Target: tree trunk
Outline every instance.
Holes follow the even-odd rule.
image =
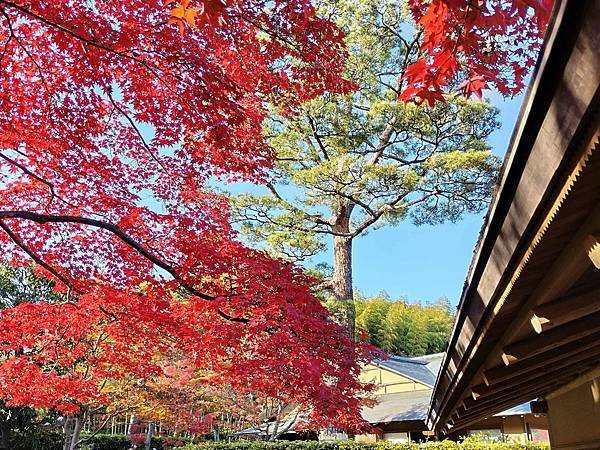
[[[355,309],[353,299],[352,260],[352,237],[346,236],[340,236],[340,234],[349,234],[350,230],[350,218],[352,211],[352,206],[348,206],[344,205],[339,208],[336,215],[335,223],[332,228],[334,233],[333,240],[333,273],[331,283],[332,293],[335,299],[343,309],[341,312],[340,317],[342,324],[353,338],[355,334]]]
[[[63,427],[64,435],[63,450],[70,450],[72,433],[73,427],[73,418],[69,416],[67,416],[66,418],[65,416],[65,421]]]
[[[150,450],[151,448],[152,438],[154,431],[154,424],[153,422],[149,422],[146,436],[145,449],[146,450]]]
[[[70,446],[70,450],[75,450],[79,448],[79,444],[84,417],[76,416],[74,419],[74,424],[72,436]]]
[[[128,437],[131,433],[132,427],[135,423],[136,425],[137,420],[135,415],[131,415],[130,418],[130,419],[126,426],[126,433],[125,433]]]
[[[10,438],[10,431],[11,433],[10,427],[7,423],[3,422],[0,426],[1,438],[0,445],[3,450],[9,450],[11,449]]]

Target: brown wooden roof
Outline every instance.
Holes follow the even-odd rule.
[[[600,274],[588,252],[600,253],[600,162],[599,124],[600,96],[600,2],[592,0],[557,0],[552,22],[511,140],[498,191],[491,206],[464,288],[448,352],[437,381],[428,417],[429,425],[437,431],[457,429],[522,402],[542,396],[567,383],[582,373],[597,367],[600,361]]]

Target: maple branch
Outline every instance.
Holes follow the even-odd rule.
[[[239,323],[245,323],[243,324],[249,323],[250,320],[248,318],[232,316],[226,313],[221,310],[218,310],[217,313],[220,317],[226,320]]]
[[[85,225],[105,230],[113,234],[126,244],[131,247],[148,260],[168,273],[183,287],[193,295],[208,301],[213,301],[216,297],[201,292],[192,286],[185,282],[173,267],[161,258],[152,254],[138,242],[121,229],[118,225],[106,221],[76,216],[43,214],[27,211],[0,211],[0,219],[20,219],[32,221],[40,224],[51,223],[68,223]]]
[[[14,8],[21,12],[34,18],[53,28],[55,28],[69,35],[74,38],[94,47],[129,59],[143,66],[159,80],[173,93],[177,95],[168,85],[156,71],[159,68],[152,68],[149,64],[133,55],[128,54],[126,51],[118,51],[108,46],[99,43],[94,40],[79,34],[67,27],[58,23],[52,21],[22,6],[7,0],[0,0],[1,3]]]
[[[49,271],[70,288],[77,291],[67,279],[61,275],[54,269],[42,260],[23,243],[4,223],[1,219],[22,219],[31,221],[42,224],[47,223],[69,223],[85,225],[106,230],[118,237],[123,242],[131,247],[155,265],[166,271],[186,290],[193,295],[207,301],[212,301],[218,298],[199,291],[188,283],[184,281],[174,268],[161,258],[152,254],[134,239],[123,231],[118,225],[105,221],[75,216],[41,214],[28,211],[0,211],[0,226],[18,246],[24,250],[34,261]],[[219,310],[216,312],[220,317],[229,321],[240,323],[248,323],[250,319],[242,317],[236,317]]]
[[[14,38],[18,44],[35,66],[47,92],[50,93],[47,83],[42,70],[38,62],[33,57],[27,49],[15,35],[11,20],[5,10],[0,8],[0,11],[5,18],[7,22],[8,30],[9,28],[10,37]]]
[[[62,275],[54,268],[44,261],[23,242],[4,222],[5,221],[0,220],[0,226],[14,243],[19,247],[33,260],[39,265],[55,276],[59,280],[64,284],[70,289],[79,292],[72,284],[67,278]]]
[[[9,46],[10,42],[14,39],[14,34],[10,33],[5,43],[4,44],[4,48],[0,56],[0,66],[8,51]],[[7,21],[10,28],[10,22],[7,17]],[[3,10],[3,14],[6,19],[6,15]]]
[[[132,409],[131,407],[123,407],[106,416],[105,420],[98,426],[94,432],[87,436],[79,439],[75,446],[75,448],[84,443],[92,439],[96,435],[105,427],[109,420]]]
[[[129,114],[127,114],[125,110],[120,107],[109,92],[108,96],[113,106],[118,112],[124,116],[133,128],[141,141],[143,146],[147,151],[151,157],[163,170],[165,174],[170,175],[169,171],[167,169],[159,158],[159,156],[154,154],[154,153],[148,144],[137,126]]]
[[[30,170],[24,165],[0,152],[0,157],[9,163],[13,165],[19,169],[24,173],[39,182],[47,186],[53,198],[57,198],[68,206],[75,208],[76,206],[64,199],[56,193],[54,184],[41,177]]]

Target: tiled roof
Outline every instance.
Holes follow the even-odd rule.
[[[439,353],[420,357],[409,357],[391,356],[389,359],[376,361],[378,365],[393,371],[397,373],[424,384],[432,388],[435,384],[441,361],[444,355],[443,353]]]
[[[431,389],[422,389],[422,390],[385,394],[377,396],[378,403],[372,408],[363,408],[362,413],[364,419],[371,423],[386,423],[400,421],[425,420],[430,403]],[[433,388],[445,353],[438,353],[419,357],[410,357],[392,356],[388,359],[375,361],[377,365],[402,375]],[[519,415],[531,413],[530,404],[527,402],[495,415],[504,416]]]
[[[377,424],[395,422],[408,421],[425,420],[429,406],[431,393],[432,391],[428,389],[423,390],[386,394],[377,397],[378,404],[370,408],[363,408],[362,415],[365,420],[372,424]]]

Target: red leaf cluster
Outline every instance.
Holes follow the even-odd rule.
[[[69,300],[64,304],[28,303],[0,313],[0,394],[7,404],[54,408],[69,414],[82,405],[111,403],[104,387],[112,380],[157,377],[163,369],[156,361],[172,352],[185,356],[199,369],[241,390],[260,392],[310,407],[314,415],[340,424],[358,421],[360,384],[356,380],[360,362],[370,358],[370,351],[346,337],[307,288],[311,281],[295,268],[241,245],[230,223],[227,201],[207,188],[215,179],[260,180],[273,159],[261,133],[266,101],[276,101],[289,109],[325,91],[346,92],[350,86],[342,77],[344,51],[341,32],[329,21],[319,18],[308,0],[243,1],[195,0],[164,4],[161,0],[78,2],[62,0],[0,0],[0,249],[13,264],[36,262],[39,273],[54,278]]]
[[[422,37],[417,61],[407,68],[403,76],[404,88],[400,96],[403,101],[428,102],[431,106],[437,101],[444,101],[443,95],[456,86],[456,82],[460,79],[457,89],[466,96],[475,95],[481,98],[483,89],[494,88],[505,96],[518,94],[523,88],[528,71],[534,65],[553,5],[553,0],[410,0],[409,5]]]

